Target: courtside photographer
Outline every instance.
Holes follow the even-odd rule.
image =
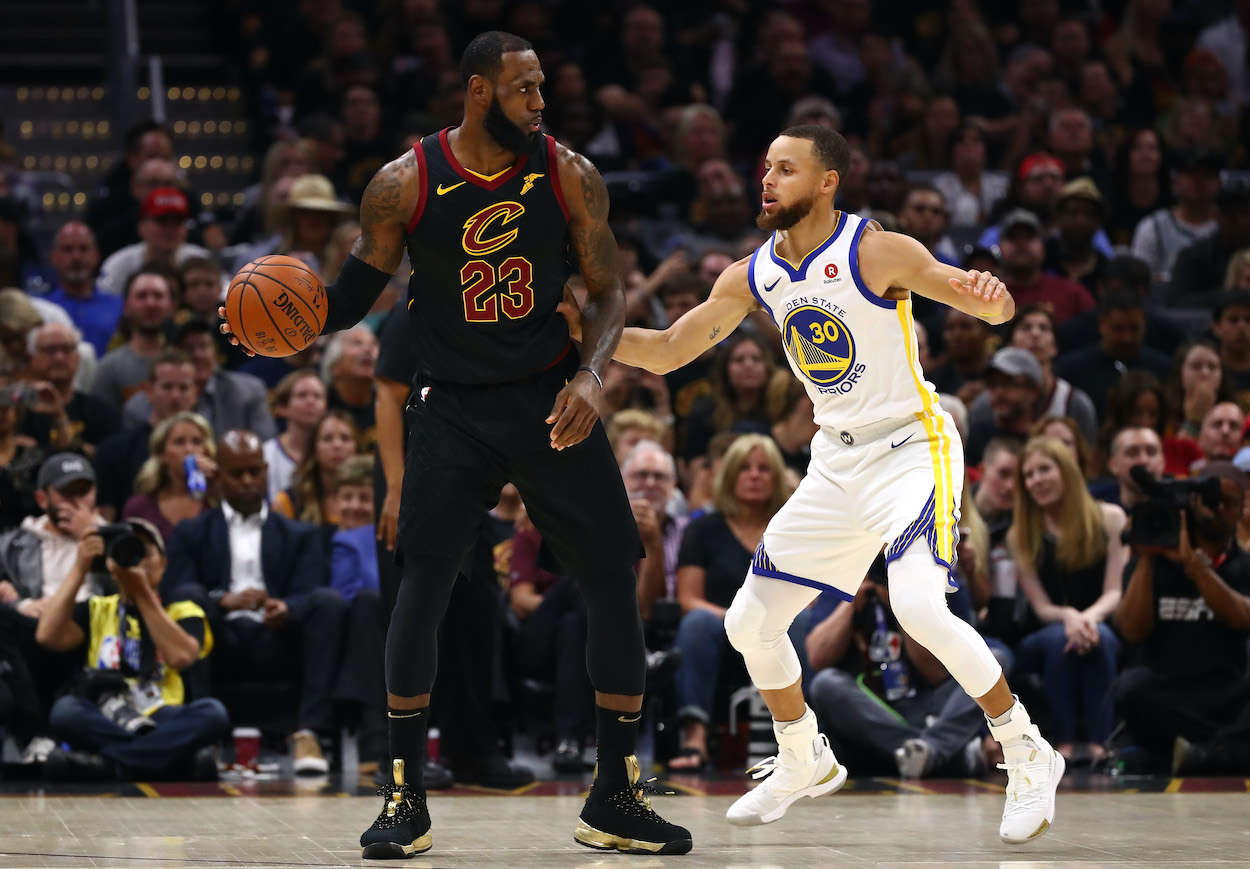
[[[1116,617],[1123,639],[1138,646],[1138,665],[1127,668],[1116,684],[1116,703],[1136,743],[1150,753],[1155,765],[1178,775],[1250,773],[1250,679],[1247,675],[1247,640],[1250,636],[1250,557],[1236,545],[1235,530],[1242,513],[1247,484],[1245,475],[1229,462],[1215,461],[1205,465],[1203,477],[1219,481],[1220,499],[1213,508],[1195,493],[1181,513],[1179,539],[1174,546],[1132,542],[1132,558],[1125,572],[1128,580]]]
[[[207,655],[213,644],[203,609],[190,601],[175,601],[164,607],[157,592],[167,562],[161,535],[151,523],[137,518],[87,531],[81,536],[71,571],[42,611],[36,632],[36,641],[50,650],[62,652],[85,647],[87,665],[72,690],[52,705],[50,726],[73,750],[53,749],[44,766],[49,779],[78,780],[130,779],[138,776],[216,778],[215,743],[230,728],[226,708],[215,698],[200,698],[187,703],[181,674]],[[98,594],[76,604],[78,589],[102,559],[119,592]]]

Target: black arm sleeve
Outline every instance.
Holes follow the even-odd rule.
[[[323,333],[330,333],[350,328],[360,322],[373,306],[391,279],[391,275],[374,268],[350,253],[342,266],[337,282],[326,287],[327,305],[327,314]]]

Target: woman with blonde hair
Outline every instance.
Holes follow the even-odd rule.
[[[0,376],[11,376],[23,373],[29,365],[28,333],[43,323],[43,319],[34,305],[22,290],[10,287],[0,290]]]
[[[1224,283],[1224,291],[1230,291],[1238,290],[1245,291],[1250,291],[1250,246],[1236,251],[1231,257],[1226,271]]]
[[[1069,448],[1082,474],[1088,478],[1093,472],[1091,447],[1079,424],[1072,417],[1053,414],[1048,414],[1035,422],[1029,432],[1030,437],[1047,436],[1053,437]]]
[[[1024,637],[1017,650],[1017,667],[1042,673],[1052,719],[1051,739],[1059,753],[1070,759],[1076,744],[1076,704],[1083,703],[1091,761],[1102,761],[1112,722],[1111,687],[1115,677],[1119,641],[1105,621],[1118,605],[1128,552],[1120,537],[1126,522],[1122,508],[1092,500],[1071,449],[1054,437],[1032,437],[1021,454],[1017,472],[1014,517],[1006,539],[1017,568],[1018,581],[1034,614],[1036,630]]]
[[[158,424],[149,439],[149,457],[141,467],[134,483],[134,493],[123,505],[121,519],[140,518],[149,521],[156,527],[166,542],[170,540],[175,526],[181,521],[198,517],[206,507],[211,508],[217,502],[211,485],[216,473],[216,447],[211,426],[202,415],[185,410],[166,418]],[[198,477],[188,474],[188,459],[194,457]]]
[[[291,486],[272,500],[272,509],[281,515],[323,526],[336,526],[339,520],[336,496],[338,468],[346,459],[360,452],[360,436],[351,416],[342,410],[331,410],[323,416],[314,429],[308,450],[294,472]]]
[[[746,433],[733,442],[723,458],[715,481],[712,511],[692,521],[683,534],[677,567],[676,592],[683,614],[674,646],[682,652],[675,680],[682,730],[682,749],[669,765],[672,771],[699,771],[708,759],[707,732],[727,639],[724,624],[725,613],[749,571],[753,557],[768,523],[790,496],[782,454],[770,436]]]

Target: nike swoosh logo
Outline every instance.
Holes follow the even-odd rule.
[[[764,292],[769,292],[773,290],[779,283],[781,279],[777,279],[770,285],[764,285]]]
[[[897,443],[891,443],[891,448],[895,448],[899,447],[904,444],[908,441],[913,437],[915,433],[914,432],[901,441]]]
[[[466,181],[458,182],[460,183],[445,187],[441,184],[438,186],[436,191],[437,195],[441,196],[468,182]]]
[[[641,716],[641,712],[638,715],[631,719],[627,718],[623,716],[618,716],[618,721],[625,723],[634,723],[640,720]]]

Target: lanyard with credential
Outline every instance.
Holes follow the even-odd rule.
[[[142,666],[142,641],[140,628],[140,637],[134,638],[129,637],[128,622],[125,605],[119,598],[118,607],[118,634],[117,639],[118,649],[119,669],[128,676],[138,676]]]

